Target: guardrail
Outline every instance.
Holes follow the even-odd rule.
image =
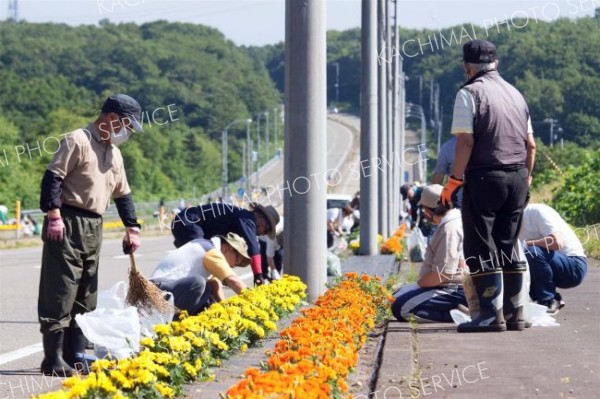
[[[222,189],[220,187],[212,191],[194,198],[182,198],[158,202],[154,201],[136,202],[135,205],[137,214],[140,219],[140,223],[143,224],[142,218],[153,218],[156,222],[157,227],[161,225],[160,221],[161,204],[164,206],[163,211],[166,218],[175,209],[183,206],[203,204],[220,196]],[[24,235],[23,228],[25,224],[21,217],[26,215],[32,218],[41,225],[45,213],[38,209],[21,209],[20,201],[16,201],[14,209],[14,213],[17,217],[9,219],[10,224],[0,224],[0,239],[20,239]],[[103,215],[104,222],[102,226],[106,229],[121,228],[124,226],[119,217],[116,207],[113,202]],[[251,198],[253,201],[262,202],[264,195],[262,195],[260,188],[255,188],[249,196],[241,197],[235,196],[240,203]],[[261,166],[259,174],[270,168],[277,161],[281,158],[280,153]],[[240,180],[229,183],[229,193],[235,193],[235,187],[241,187],[245,184]],[[256,171],[248,177],[254,180]],[[3,215],[6,220],[7,215]],[[164,223],[166,219],[161,219]],[[149,227],[149,223],[145,224]]]

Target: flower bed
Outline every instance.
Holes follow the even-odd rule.
[[[381,249],[381,254],[394,254],[399,261],[402,257],[403,248],[403,244],[402,243],[405,237],[406,225],[402,224],[391,237],[390,237],[382,244]]]
[[[376,320],[388,314],[390,301],[393,299],[381,284],[380,279],[354,273],[348,273],[317,300],[314,307],[301,311],[303,315],[292,322],[291,326],[280,332],[281,339],[277,342],[262,371],[256,368],[248,369],[245,373],[245,378],[228,390],[226,395],[227,399],[316,398],[341,398],[346,396],[348,389],[346,383],[348,374],[356,364],[358,359],[358,351],[366,341],[368,330],[374,327]]]
[[[178,321],[155,326],[156,338],[142,338],[142,349],[136,357],[119,360],[98,360],[92,366],[92,371],[87,377],[77,376],[66,379],[62,390],[41,395],[39,399],[64,398],[88,399],[93,398],[170,398],[180,394],[184,382],[211,379],[210,367],[219,366],[223,359],[238,351],[242,351],[277,328],[275,322],[281,317],[294,311],[306,294],[306,286],[297,277],[285,276],[282,280],[253,289],[247,290],[222,302],[215,304],[197,316],[183,317]]]
[[[360,235],[356,234],[356,238],[350,239],[349,243],[349,247],[355,255],[358,255],[360,251],[360,241],[359,236]],[[383,241],[383,237],[381,234],[377,234],[377,243],[378,247],[381,247]]]

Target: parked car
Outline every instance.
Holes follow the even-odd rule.
[[[342,208],[348,204],[349,204],[353,197],[351,195],[341,194],[328,194],[326,198],[327,198],[327,209],[336,208]]]

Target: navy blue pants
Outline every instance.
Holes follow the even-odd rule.
[[[159,279],[153,281],[161,290],[171,292],[174,297],[174,305],[180,310],[186,310],[190,316],[198,314],[213,302],[212,297],[212,293],[207,287],[206,280],[201,276],[191,275],[180,279],[172,281],[162,281]]]
[[[572,288],[582,283],[587,271],[587,259],[584,257],[568,256],[558,251],[548,251],[544,248],[530,246],[524,251],[529,265],[531,278],[530,297],[535,301],[545,301],[557,298],[556,288]]]
[[[468,306],[462,286],[453,285],[442,287],[420,288],[415,284],[406,284],[397,292],[394,295],[396,299],[392,305],[392,314],[400,321],[408,321],[409,315],[413,314],[418,322],[453,322],[449,311],[457,308],[459,304]]]

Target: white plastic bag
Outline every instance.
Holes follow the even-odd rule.
[[[335,254],[330,251],[327,251],[327,275],[330,276],[335,276],[333,277],[341,276],[341,262],[339,257]]]
[[[96,310],[87,313],[76,315],[75,319],[87,339],[95,345],[97,357],[104,357],[108,353],[119,359],[128,357],[140,350],[140,321],[137,309],[132,306],[128,306],[125,301],[125,283],[120,281],[108,290],[98,293],[98,301]]]
[[[525,321],[531,323],[531,327],[556,327],[561,325],[551,316],[547,312],[547,307],[529,301],[524,307],[524,317]],[[455,324],[460,324],[471,321],[471,317],[457,309],[453,309],[449,312]]]
[[[555,327],[560,325],[552,316],[547,313],[547,307],[536,303],[530,302],[524,308],[524,317],[526,322],[530,322],[532,327]]]
[[[407,243],[409,251],[410,262],[423,262],[427,244],[422,232],[418,227],[414,227],[411,232],[407,239]]]
[[[145,311],[140,310],[139,315],[141,331],[142,336],[154,337],[156,335],[153,330],[152,326],[159,324],[166,324],[170,323],[173,319],[174,315],[174,297],[172,293],[168,293],[168,298],[166,298],[170,304],[169,308],[170,310],[165,313],[161,313],[161,312],[157,310]]]

